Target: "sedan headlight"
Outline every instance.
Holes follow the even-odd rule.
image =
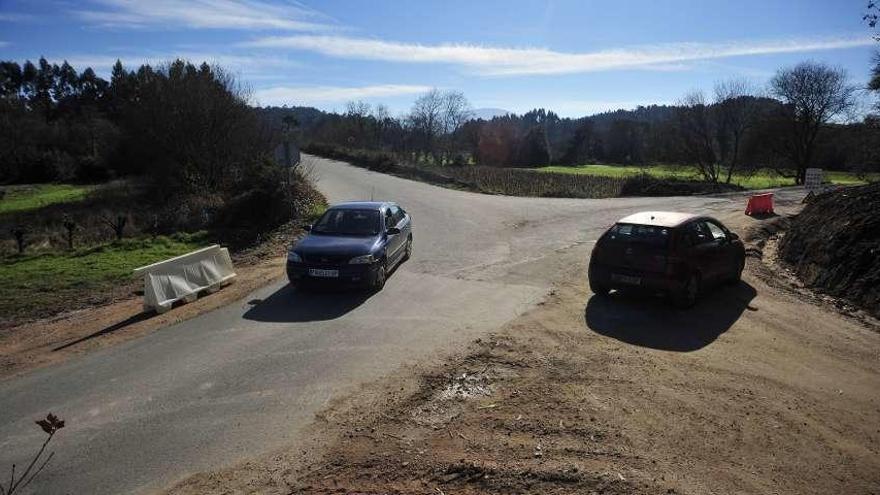
[[[374,263],[375,259],[371,253],[366,255],[358,256],[354,258],[350,259],[349,264],[369,264]]]
[[[302,258],[300,255],[293,251],[289,251],[287,256],[288,262],[300,263],[302,262]]]

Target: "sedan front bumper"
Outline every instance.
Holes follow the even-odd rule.
[[[366,264],[348,264],[338,265],[288,262],[286,269],[289,281],[294,285],[315,285],[338,286],[368,286],[375,283],[379,265],[378,263]],[[337,277],[322,277],[310,275],[309,269],[324,270],[331,270],[339,272]]]

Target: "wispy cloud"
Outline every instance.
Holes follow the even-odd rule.
[[[20,13],[4,12],[0,12],[0,22],[14,22],[25,21],[33,19],[32,15]]]
[[[263,105],[302,104],[316,104],[337,103],[346,101],[423,93],[430,90],[431,86],[390,84],[378,85],[355,87],[321,86],[283,86],[261,89],[254,92],[253,96],[257,104]]]
[[[562,52],[539,48],[521,48],[491,47],[468,44],[451,44],[427,45],[340,36],[315,35],[268,36],[244,44],[251,47],[304,50],[339,58],[411,63],[443,63],[463,66],[469,70],[484,75],[518,75],[579,73],[628,69],[681,70],[689,62],[744,56],[820,51],[869,46],[875,43],[870,36],[854,36],[703,43],[681,43],[631,47],[579,53]]]
[[[258,0],[92,0],[93,7],[74,9],[73,13],[88,23],[104,27],[183,27],[201,29],[231,29],[254,30],[268,29],[313,32],[331,29],[330,19],[321,14],[298,3],[288,2],[274,4]]]
[[[10,45],[10,42],[6,41],[0,40],[0,47],[5,47]]]

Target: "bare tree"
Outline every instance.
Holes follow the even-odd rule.
[[[745,140],[756,119],[757,105],[749,83],[744,80],[733,79],[716,83],[714,99],[711,103],[707,102],[703,93],[698,91],[690,93],[680,100],[678,114],[678,127],[685,159],[695,165],[705,181],[716,183],[723,179],[726,184],[730,182],[735,171],[739,169]]]
[[[444,106],[443,95],[437,88],[432,90],[416,99],[408,119],[410,128],[420,141],[418,148],[422,151],[436,157],[436,144],[438,136],[444,131],[443,112]]]
[[[734,171],[739,168],[742,155],[742,150],[747,134],[756,122],[758,107],[751,84],[746,79],[732,79],[716,83],[714,110],[716,122],[717,142],[719,150],[719,156],[726,171],[725,183],[730,183]]]
[[[390,112],[387,106],[383,104],[378,104],[374,106],[370,115],[374,122],[373,131],[373,139],[377,148],[382,148],[385,130],[391,122]]]
[[[864,15],[863,16],[863,20],[867,23],[869,27],[873,28],[877,27],[878,23],[880,20],[880,4],[872,0],[867,1],[867,7]],[[880,42],[880,35],[876,35],[875,38]]]
[[[473,114],[470,104],[462,92],[454,91],[449,91],[442,94],[442,109],[443,131],[446,134],[451,134],[458,130],[465,122],[471,118]]]
[[[463,93],[455,91],[448,91],[443,94],[443,137],[442,141],[445,158],[444,161],[448,163],[452,158],[457,147],[455,138],[457,132],[473,115],[470,104]]]
[[[847,75],[844,70],[816,62],[803,62],[793,67],[781,69],[770,82],[770,92],[783,103],[783,113],[780,117],[785,124],[785,132],[781,144],[781,152],[794,168],[794,177],[797,184],[803,184],[806,170],[812,163],[816,148],[817,138],[822,128],[836,117],[844,114],[854,106],[855,87],[847,83]]]
[[[367,129],[372,109],[369,103],[359,100],[347,102],[345,115],[353,127],[349,136],[358,145],[362,145],[367,133]]]
[[[410,127],[422,141],[422,149],[431,155],[436,163],[440,151],[448,151],[449,146],[442,146],[448,144],[452,135],[466,122],[471,118],[472,113],[470,105],[463,93],[454,91],[443,92],[435,88],[420,97],[416,100],[408,118]]]
[[[678,126],[682,149],[685,159],[695,165],[704,180],[708,182],[717,183],[721,173],[721,162],[718,158],[716,142],[717,132],[717,125],[710,106],[706,101],[705,96],[702,91],[694,91],[684,96],[678,103]]]

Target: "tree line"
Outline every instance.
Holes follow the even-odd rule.
[[[154,67],[144,64],[134,70],[127,70],[120,61],[115,64],[109,81],[97,76],[90,67],[78,72],[65,61],[59,66],[41,58],[37,64],[28,61],[21,65],[11,60],[0,63],[0,182],[42,182],[56,180],[102,181],[115,176],[150,175],[164,193],[226,190],[238,181],[246,169],[270,153],[278,134],[261,121],[248,105],[248,95],[234,79],[221,68],[204,63],[199,66],[180,60]]]
[[[747,81],[735,79],[719,82],[710,95],[698,91],[685,94],[675,105],[654,105],[578,118],[562,118],[550,110],[536,109],[520,115],[509,114],[488,120],[474,119],[470,104],[461,92],[433,90],[419,97],[407,114],[393,118],[384,106],[373,107],[363,102],[350,102],[343,113],[328,113],[307,107],[262,109],[263,114],[270,119],[289,114],[297,120],[299,139],[304,143],[389,152],[406,160],[433,165],[485,165],[499,167],[527,167],[597,163],[649,165],[657,163],[691,165],[706,182],[729,183],[734,174],[750,174],[761,168],[771,168],[801,184],[807,167],[843,169],[859,172],[880,171],[880,120],[870,115],[859,122],[849,120],[858,89],[848,83],[845,71],[821,63],[806,62],[779,70],[764,88],[755,87]],[[870,88],[880,89],[877,68]]]
[[[154,66],[146,64],[130,70],[117,60],[107,81],[88,68],[78,71],[65,61],[59,65],[42,58],[37,62],[0,61],[0,184],[51,182],[101,183],[114,178],[130,178],[126,198],[117,194],[97,207],[112,205],[112,212],[75,211],[78,228],[101,223],[94,216],[100,213],[131,219],[120,227],[140,232],[166,233],[201,230],[223,230],[225,239],[246,242],[308,210],[318,196],[303,176],[293,178],[271,160],[273,148],[281,141],[280,131],[256,113],[249,103],[249,93],[222,68],[204,63],[197,65],[181,60]],[[19,219],[22,227],[34,230],[41,217]],[[50,220],[55,230],[67,222],[59,216]],[[76,206],[65,206],[72,216]]]
[[[154,67],[146,64],[129,71],[117,60],[109,80],[101,79],[90,67],[79,72],[66,62],[52,64],[42,57],[37,63],[0,62],[0,183],[60,180],[101,181],[116,176],[140,175],[151,177],[161,193],[230,191],[250,174],[245,173],[268,156],[284,130],[292,128],[299,142],[387,152],[406,160],[434,165],[486,165],[500,167],[532,167],[553,164],[615,163],[646,165],[661,163],[692,165],[707,182],[729,182],[734,174],[770,167],[801,182],[807,167],[878,171],[878,119],[871,115],[860,122],[845,122],[857,89],[849,85],[844,71],[819,63],[808,62],[780,70],[764,89],[740,80],[722,81],[710,95],[692,91],[673,105],[654,105],[578,118],[561,118],[551,110],[537,109],[518,115],[505,115],[488,120],[474,119],[470,103],[461,92],[433,90],[417,98],[408,114],[393,117],[385,106],[351,101],[342,113],[329,113],[308,107],[251,109],[247,92],[221,68],[178,61]],[[876,65],[868,89],[880,90],[880,72]]]

